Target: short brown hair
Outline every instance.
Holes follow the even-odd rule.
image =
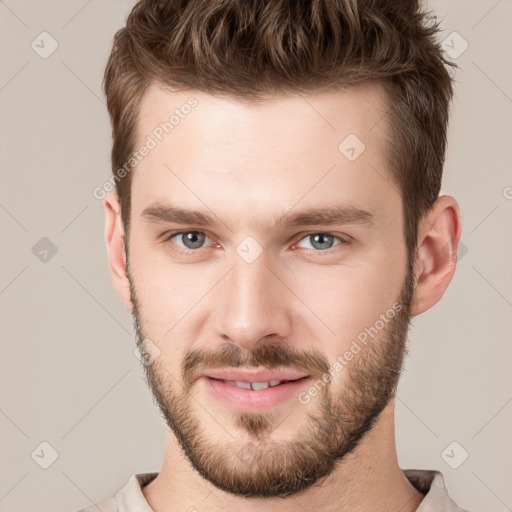
[[[144,93],[152,83],[161,83],[175,90],[196,90],[249,102],[256,102],[277,93],[306,93],[349,86],[372,81],[382,84],[387,92],[392,106],[388,113],[390,130],[387,155],[394,181],[403,196],[404,232],[409,258],[416,253],[418,223],[437,200],[441,188],[450,100],[453,94],[452,79],[445,65],[457,66],[444,58],[443,51],[436,37],[440,30],[438,21],[422,8],[417,0],[139,0],[127,18],[126,26],[115,33],[113,48],[105,70],[104,85],[112,125],[113,143],[111,159],[113,173],[125,164],[133,151],[137,135],[138,108]],[[116,183],[125,231],[129,228],[131,172]]]

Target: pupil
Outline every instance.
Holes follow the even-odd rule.
[[[330,248],[331,244],[330,243],[332,238],[331,235],[321,233],[317,233],[319,234],[312,235],[314,241],[313,245],[318,244],[319,244],[321,249],[326,249]],[[324,242],[327,238],[328,242]],[[327,244],[327,247],[325,247],[325,244]],[[324,240],[322,243],[322,239]]]
[[[204,235],[197,233],[199,232],[189,232],[185,234],[185,245],[189,248],[196,248],[200,247],[203,241],[202,236]]]

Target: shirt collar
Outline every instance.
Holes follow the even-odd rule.
[[[412,485],[425,496],[419,507],[417,508],[416,512],[468,512],[457,506],[455,502],[449,496],[442,473],[436,470],[404,469],[402,472]]]

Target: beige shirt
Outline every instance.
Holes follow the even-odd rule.
[[[469,512],[458,507],[448,494],[442,473],[434,470],[421,470],[407,469],[402,471],[406,477],[416,489],[426,495],[416,512]],[[154,512],[143,495],[141,488],[151,482],[159,474],[155,472],[136,474],[132,475],[126,485],[114,496],[106,499],[97,504],[81,510],[78,512],[96,512],[100,510],[104,512]]]

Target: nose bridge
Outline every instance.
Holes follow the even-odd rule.
[[[218,326],[219,332],[224,338],[228,337],[230,342],[249,349],[262,338],[269,335],[288,336],[289,323],[284,296],[284,286],[270,269],[268,260],[263,253],[252,262],[248,262],[238,254],[234,254],[232,268],[223,283],[221,303],[219,307],[220,322]]]

